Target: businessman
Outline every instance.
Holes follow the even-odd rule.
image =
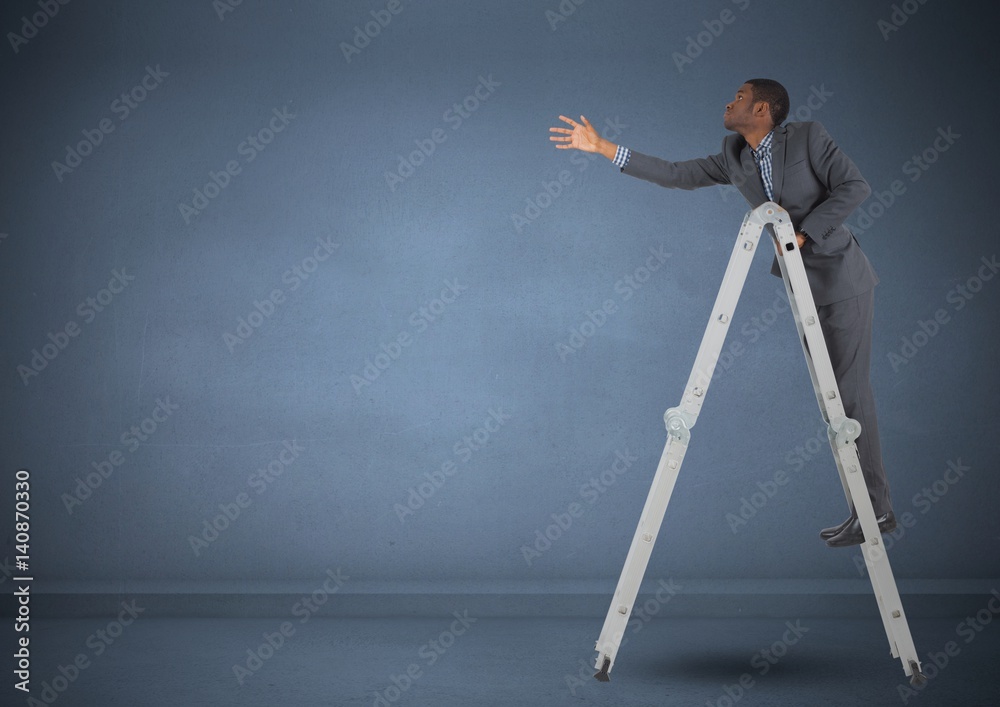
[[[558,149],[574,149],[602,154],[619,167],[621,172],[669,188],[692,189],[717,185],[734,185],[754,208],[769,200],[779,203],[790,215],[847,416],[860,422],[863,430],[856,442],[866,485],[882,534],[896,527],[882,460],[870,374],[874,289],[879,279],[844,221],[872,192],[853,162],[837,147],[820,122],[783,123],[789,113],[789,94],[779,82],[769,79],[751,79],[742,85],[724,111],[723,126],[734,134],[725,136],[720,154],[675,163],[643,154],[604,140],[582,114],[579,123],[565,116],[558,117],[571,127],[552,127],[550,139]],[[865,541],[855,508],[841,524],[819,532],[830,547],[854,546]],[[776,252],[771,273],[781,277]]]

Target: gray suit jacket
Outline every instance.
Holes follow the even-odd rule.
[[[842,222],[871,194],[871,189],[854,164],[835,144],[819,122],[794,122],[775,128],[772,145],[772,189],[775,201],[788,211],[796,231],[808,236],[801,253],[816,306],[848,299],[868,291],[878,283],[877,276],[853,234]],[[734,185],[754,208],[767,201],[762,181],[747,142],[741,135],[733,133],[724,138],[721,152],[713,156],[678,162],[671,162],[633,151],[623,172],[665,187],[687,189],[729,184]],[[776,255],[770,272],[780,277]]]

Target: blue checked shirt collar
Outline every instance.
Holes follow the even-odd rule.
[[[760,172],[767,198],[773,201],[773,195],[771,145],[772,145],[774,133],[772,129],[760,142],[756,150],[751,149],[751,153]]]

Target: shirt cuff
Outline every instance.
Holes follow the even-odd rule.
[[[624,169],[627,165],[630,158],[631,152],[629,149],[620,145],[617,148],[615,157],[613,163],[620,168],[620,171],[624,171]]]

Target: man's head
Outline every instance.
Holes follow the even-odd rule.
[[[750,79],[739,88],[733,101],[727,104],[724,115],[724,128],[745,135],[749,132],[758,132],[762,129],[764,134],[782,123],[788,115],[789,107],[789,99],[787,91],[779,82],[769,79]]]

